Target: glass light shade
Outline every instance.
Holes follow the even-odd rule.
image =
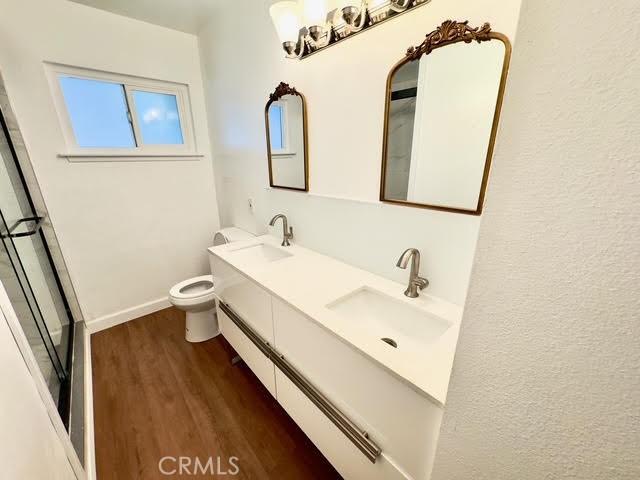
[[[281,42],[298,42],[298,36],[301,26],[298,3],[295,1],[282,1],[274,4],[270,7],[270,14],[276,30]]]
[[[381,7],[389,4],[391,0],[369,0],[368,5],[371,10],[374,10]]]
[[[326,23],[326,19],[329,5],[327,0],[303,0],[303,18],[306,26],[322,26]]]
[[[361,0],[332,0],[331,3],[331,8],[334,9],[342,10],[344,8],[348,6],[360,6]]]

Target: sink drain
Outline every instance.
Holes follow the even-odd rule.
[[[394,340],[390,338],[385,337],[380,339],[382,340],[382,341],[395,348],[399,347],[398,346],[397,342]]]

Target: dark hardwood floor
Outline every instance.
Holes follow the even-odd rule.
[[[184,340],[184,312],[170,308],[92,335],[92,347],[96,456],[98,480],[127,480],[181,478],[215,478],[209,474],[192,476],[196,456],[203,466],[212,457],[214,466],[206,471],[233,472],[236,463],[240,471],[236,476],[219,474],[219,478],[264,479],[339,479],[339,475],[243,362],[233,367],[231,359],[235,353],[222,336],[199,344],[190,344]],[[158,462],[164,457],[173,457],[162,462],[165,473],[177,470],[179,465],[177,457],[185,457],[183,475],[166,476],[161,473]]]

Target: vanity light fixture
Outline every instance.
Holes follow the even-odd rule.
[[[427,4],[430,0],[287,0],[274,3],[270,8],[270,13],[287,58],[294,59],[302,59],[320,50],[343,40],[359,32],[421,5]]]

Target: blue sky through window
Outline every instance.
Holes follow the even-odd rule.
[[[133,130],[127,116],[128,109],[123,85],[109,82],[64,76],[60,76],[59,80],[77,143],[80,147],[91,148],[130,148],[136,146]]]
[[[169,94],[134,90],[133,95],[137,117],[137,122],[142,138],[143,144],[169,145],[184,144],[176,96]]]
[[[284,150],[283,125],[283,109],[281,105],[273,104],[269,108],[269,126],[270,144],[271,150]]]

